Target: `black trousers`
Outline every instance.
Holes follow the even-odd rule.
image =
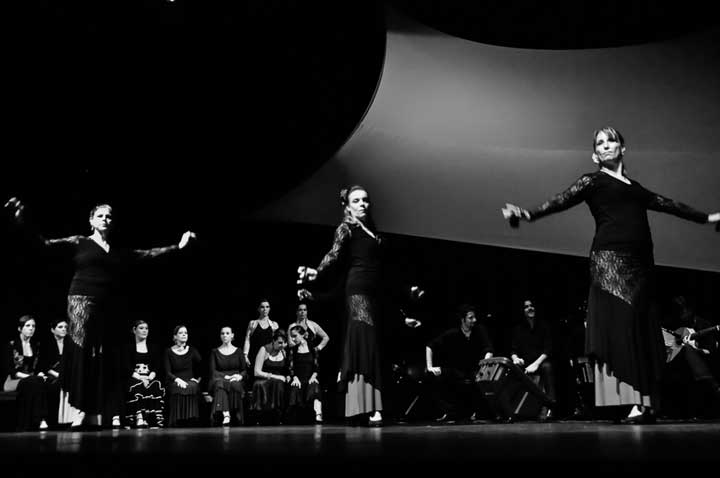
[[[441,367],[441,374],[437,376],[431,373],[427,373],[426,383],[429,385],[430,391],[434,402],[439,409],[441,413],[455,416],[468,415],[485,408],[485,401],[482,395],[476,386],[474,380],[474,373],[467,372],[452,368]]]

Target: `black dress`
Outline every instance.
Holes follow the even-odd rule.
[[[244,384],[247,379],[247,372],[246,363],[241,351],[238,347],[232,354],[224,355],[216,348],[210,352],[210,374],[209,393],[213,398],[212,413],[223,412],[234,412],[238,424],[244,423],[244,415],[243,398],[245,394]],[[224,378],[226,375],[231,376],[239,373],[243,379],[239,381],[231,381]]]
[[[185,354],[179,355],[169,348],[165,351],[164,361],[165,359],[166,387],[168,398],[168,417],[167,422],[170,427],[177,425],[178,421],[190,420],[199,418],[199,395],[200,391],[198,383],[192,380],[200,378],[200,371],[201,357],[198,351],[193,347],[189,347]],[[175,381],[178,377],[187,383],[187,388],[181,388]]]
[[[5,357],[10,373],[5,381],[3,391],[17,391],[16,401],[17,405],[17,427],[18,431],[38,429],[42,420],[47,418],[47,391],[44,379],[35,374],[41,371],[38,367],[40,356],[40,348],[37,343],[31,342],[32,357],[23,355],[23,347],[20,339],[10,340],[8,347],[9,356]],[[28,377],[18,379],[16,376],[18,372],[28,374]]]
[[[315,399],[320,399],[320,388],[318,380],[311,384],[308,382],[314,373],[318,373],[319,369],[317,357],[317,353],[312,349],[304,353],[298,353],[298,347],[294,347],[289,352],[289,375],[293,378],[297,377],[300,382],[300,387],[295,386],[291,386],[288,405],[291,407],[297,407],[301,408],[312,407]]]
[[[254,400],[253,409],[259,411],[271,411],[284,412],[286,405],[287,382],[274,379],[256,378],[253,387],[253,394]],[[262,371],[268,373],[285,377],[288,376],[288,361],[285,352],[281,350],[282,359],[277,361],[271,359],[269,353],[262,364]]]
[[[348,417],[382,410],[382,373],[377,328],[380,319],[378,297],[381,286],[381,241],[379,237],[373,238],[360,226],[343,222],[336,229],[332,248],[326,255],[317,269],[319,275],[336,263],[345,267],[345,300],[347,317],[341,366],[340,387],[345,393],[345,415]]]
[[[533,221],[546,215],[564,210],[585,201],[588,205],[596,223],[596,230],[590,253],[590,287],[587,313],[586,354],[595,361],[595,392],[597,406],[632,405],[657,406],[659,379],[665,359],[664,345],[659,322],[655,314],[650,313],[650,296],[652,289],[653,246],[647,215],[648,210],[660,211],[700,223],[706,223],[708,215],[649,191],[635,181],[627,184],[602,171],[584,175],[565,191],[528,213]]]

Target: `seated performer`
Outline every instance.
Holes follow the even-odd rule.
[[[46,376],[38,366],[40,354],[40,347],[33,339],[36,328],[36,322],[32,316],[24,315],[19,320],[18,328],[19,336],[9,342],[7,360],[9,374],[4,382],[3,391],[17,391],[17,425],[18,431],[44,429],[48,428],[46,420],[48,412],[45,380]]]
[[[244,411],[243,400],[245,393],[244,384],[247,380],[246,363],[240,349],[233,345],[234,335],[232,327],[226,326],[221,328],[221,345],[211,351],[209,360],[210,366],[209,384],[208,391],[212,399],[211,423],[216,414],[222,412],[222,426],[231,426],[231,412],[234,412],[234,417],[236,424],[244,424]]]
[[[174,345],[166,350],[164,356],[164,367],[166,375],[166,386],[168,398],[168,426],[172,427],[180,425],[196,424],[199,417],[199,404],[200,392],[199,388],[201,356],[197,350],[188,344],[188,331],[186,326],[180,324],[174,328],[173,339]]]
[[[256,379],[253,385],[253,409],[268,417],[273,424],[280,424],[286,405],[286,394],[287,384],[292,380],[289,375],[287,355],[284,350],[287,344],[285,330],[277,329],[273,334],[272,341],[259,349],[255,359],[254,374]]]
[[[288,407],[295,417],[301,421],[307,410],[314,411],[316,425],[323,422],[322,414],[321,391],[318,376],[318,354],[316,349],[310,346],[309,341],[310,332],[300,325],[295,324],[290,329],[290,341],[291,347],[288,354],[289,358],[289,374],[292,379],[291,383]]]
[[[537,318],[535,308],[531,300],[525,300],[523,306],[524,320],[513,328],[511,343],[511,358],[515,364],[523,368],[527,374],[538,377],[542,388],[551,400],[555,401],[555,391],[554,376],[552,366],[548,359],[552,349],[551,331],[545,322]],[[552,410],[544,406],[538,418],[542,420],[552,419]]]
[[[134,428],[158,428],[164,425],[164,389],[161,376],[161,355],[158,350],[147,343],[147,339],[149,332],[149,325],[143,320],[136,320],[133,326],[134,341],[127,353],[124,362],[125,373],[129,374],[128,386],[126,396],[125,410],[127,423]]]
[[[484,325],[477,323],[475,310],[472,306],[464,304],[459,307],[456,317],[460,325],[448,330],[427,344],[426,349],[426,362],[427,374],[434,400],[443,414],[436,421],[443,423],[453,423],[461,413],[460,404],[464,389],[469,389],[471,394],[471,412],[474,417],[482,399],[473,382],[474,375],[477,371],[479,360],[493,357],[493,348]]]
[[[720,386],[714,372],[718,355],[719,346],[718,342],[720,335],[718,328],[697,314],[684,296],[677,296],[672,299],[674,311],[673,332],[678,335],[676,343],[680,350],[667,366],[666,371],[670,377],[680,375],[691,376],[695,386],[691,386],[689,395],[690,415],[694,417],[700,415],[702,411],[702,395],[707,392],[715,403],[720,402]],[[696,338],[689,334],[701,332]]]

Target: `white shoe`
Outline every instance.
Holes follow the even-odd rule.
[[[634,418],[634,417],[642,415],[642,413],[639,409],[637,405],[635,405],[627,417],[628,418]]]
[[[121,427],[121,424],[119,416],[113,416],[112,421],[112,427],[113,429],[117,429]]]
[[[229,415],[225,416],[224,415],[222,422],[222,426],[229,426],[231,420]]]
[[[44,430],[48,429],[48,427],[47,422],[43,419],[40,424],[39,427],[40,430]]]
[[[74,419],[71,424],[71,428],[77,428],[81,427],[85,417],[85,413],[83,412],[79,412]]]
[[[147,423],[146,422],[142,416],[139,416],[136,421],[136,428],[145,428],[147,427]]]

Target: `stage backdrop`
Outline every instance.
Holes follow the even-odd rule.
[[[581,50],[540,50],[505,48],[477,43],[442,34],[392,12],[388,14],[387,48],[383,73],[373,102],[359,127],[337,154],[304,183],[258,213],[262,219],[333,225],[340,221],[339,189],[346,184],[361,183],[370,190],[377,226],[386,232],[576,255],[587,255],[594,228],[587,206],[582,203],[571,210],[516,229],[510,229],[499,211],[506,201],[530,208],[572,184],[580,175],[596,169],[590,158],[593,130],[608,123],[623,132],[627,143],[626,159],[629,175],[651,190],[706,211],[720,210],[720,87],[720,28],[668,41],[616,48]],[[720,235],[709,225],[701,226],[667,215],[650,212],[657,264],[720,272]]]

